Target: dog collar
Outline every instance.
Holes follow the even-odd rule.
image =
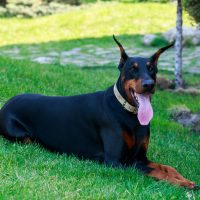
[[[115,96],[124,109],[135,114],[137,114],[137,108],[128,103],[121,95],[118,90],[116,84],[114,86],[114,92]]]

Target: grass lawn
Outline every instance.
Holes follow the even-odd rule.
[[[99,38],[113,35],[111,34],[122,35],[133,35],[151,33],[158,33],[169,30],[175,26],[176,14],[176,7],[174,3],[169,4],[147,3],[134,4],[126,3],[108,2],[106,3],[100,3],[88,5],[84,5],[76,8],[72,8],[72,10],[67,12],[68,13],[54,15],[32,19],[20,19],[14,18],[4,19],[0,19],[0,46],[4,46],[16,44],[36,44],[47,43],[51,41],[76,40],[73,45],[70,43],[63,43],[58,45],[59,49],[63,45],[67,48],[85,43],[86,44],[90,41],[89,38]],[[184,12],[184,25],[190,25],[191,22]],[[102,46],[106,44],[108,47],[108,39],[100,42]],[[112,40],[110,40],[110,44],[112,45]],[[88,40],[84,39],[88,38]]]
[[[151,178],[144,176],[133,169],[114,169],[88,161],[81,161],[75,158],[49,152],[36,144],[27,145],[11,143],[0,137],[0,199],[90,199],[167,199],[200,199],[200,191],[189,191],[176,186],[172,186],[165,182],[156,182]],[[133,4],[111,3],[99,3],[101,4],[90,5],[74,9],[68,13],[33,19],[0,19],[0,49],[8,49],[17,45],[25,54],[28,47],[34,43],[42,52],[51,47],[64,50],[87,44],[92,44],[96,42],[97,46],[109,47],[114,44],[111,38],[112,33],[119,34],[129,44],[134,43],[132,39],[139,38],[145,33],[159,33],[173,27],[175,23],[175,6],[171,4]],[[0,57],[0,100],[1,106],[10,97],[20,93],[40,93],[48,95],[71,95],[102,90],[115,83],[119,73],[115,66],[90,68],[84,68],[80,69],[74,66],[63,67],[58,64],[42,65],[23,60],[18,61],[7,57]],[[154,115],[151,128],[151,140],[148,155],[151,160],[177,168],[179,172],[193,181],[200,182],[200,169],[199,165],[200,139],[198,135],[170,120],[168,109],[175,105],[185,105],[196,113],[200,110],[200,95],[195,96],[187,95],[179,95],[164,91],[157,91],[153,98]],[[200,75],[184,74],[186,81],[190,84],[199,82]],[[161,73],[168,77],[172,77],[172,73],[162,71]],[[142,46],[137,41],[135,45]],[[185,16],[186,23],[190,22]]]

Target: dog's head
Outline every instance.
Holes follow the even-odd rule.
[[[128,102],[137,107],[138,107],[139,112],[142,108],[143,112],[145,110],[151,112],[150,109],[150,99],[151,95],[155,92],[156,76],[156,75],[158,71],[157,66],[158,59],[161,54],[166,50],[174,45],[174,43],[160,49],[154,54],[150,57],[149,58],[137,57],[129,57],[126,53],[123,47],[117,40],[113,34],[113,37],[115,41],[119,47],[121,56],[118,68],[119,68],[120,72],[120,77],[123,89],[125,92],[126,98]]]

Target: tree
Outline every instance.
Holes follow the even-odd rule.
[[[184,4],[185,10],[190,14],[188,15],[192,16],[197,23],[200,23],[200,1],[198,0],[184,0]]]
[[[4,6],[5,8],[7,1],[5,0],[0,0],[0,6]]]
[[[183,87],[182,70],[182,37],[183,39],[182,32],[182,2],[181,0],[177,0],[177,13],[176,30],[176,34],[175,51],[175,67],[174,71],[175,81],[175,86],[176,88],[180,88]]]

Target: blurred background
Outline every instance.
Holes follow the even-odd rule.
[[[75,5],[77,6],[85,4],[101,2],[101,0],[1,0],[0,2],[1,8],[0,16],[20,16],[31,17],[45,15],[51,14],[64,11],[66,6],[69,5]],[[184,6],[195,19],[198,20],[200,15],[198,11],[199,6],[198,1],[199,0],[183,0],[183,2]],[[150,2],[163,3],[176,2],[176,0],[102,0],[104,2],[108,2],[115,1],[113,2],[133,3],[139,3]]]

